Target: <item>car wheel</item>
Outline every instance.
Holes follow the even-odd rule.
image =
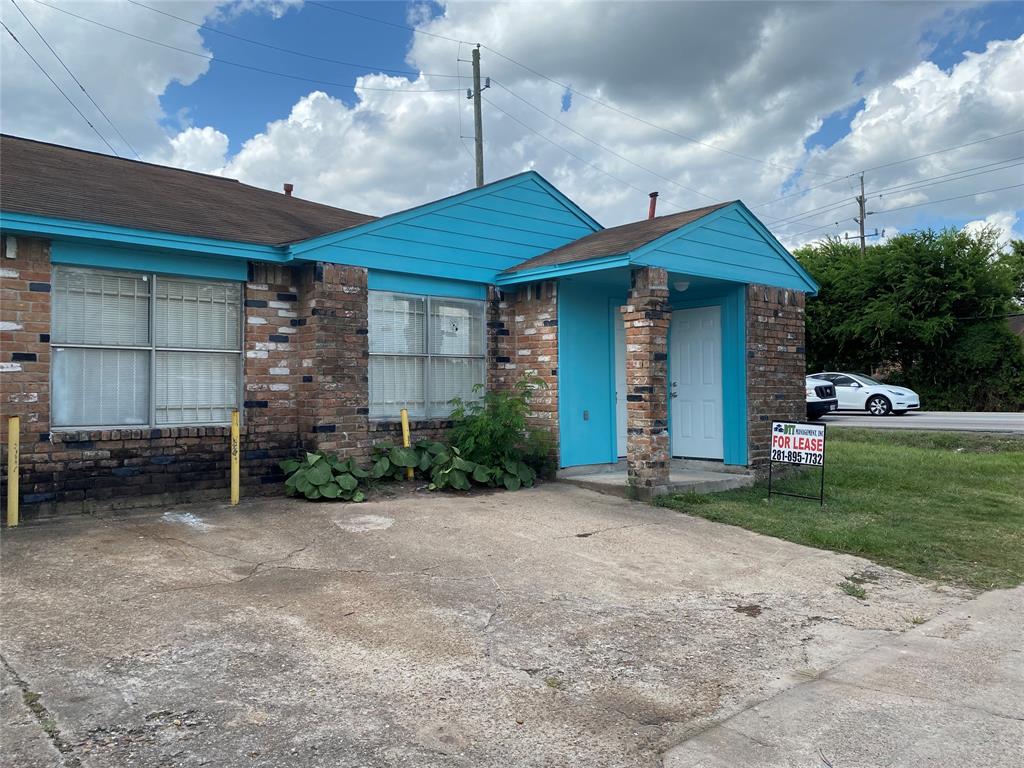
[[[878,416],[885,416],[892,412],[890,401],[882,395],[875,395],[868,400],[866,404],[866,408],[871,415]]]

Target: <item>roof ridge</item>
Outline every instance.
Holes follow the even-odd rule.
[[[171,166],[139,159],[128,158],[94,150],[90,150],[16,135],[7,133],[0,133],[0,138],[26,142],[84,154],[97,156],[114,161],[118,161],[158,168],[170,171],[185,173],[238,184],[244,184],[237,179],[230,177]]]

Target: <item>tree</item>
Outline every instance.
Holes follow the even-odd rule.
[[[987,410],[1020,409],[1024,403],[1024,347],[1008,328],[1004,319],[1021,297],[1024,261],[1020,248],[999,251],[997,231],[988,229],[973,233],[949,229],[939,232],[929,230],[898,235],[884,244],[871,246],[863,256],[858,247],[833,239],[797,251],[795,255],[821,285],[820,293],[807,304],[807,354],[810,370],[832,369],[879,372],[892,383],[902,383],[919,391],[926,407]]]

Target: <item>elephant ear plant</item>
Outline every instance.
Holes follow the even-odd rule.
[[[307,452],[304,459],[291,459],[281,462],[280,466],[288,476],[285,483],[286,493],[291,496],[301,495],[310,500],[325,499],[360,502],[365,499],[365,494],[359,487],[369,475],[367,471],[359,467],[352,458],[342,459],[322,452],[312,453]]]

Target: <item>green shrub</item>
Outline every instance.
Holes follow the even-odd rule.
[[[412,468],[415,475],[428,481],[430,490],[444,489],[467,490],[473,485],[503,486],[510,490],[532,485],[536,477],[535,471],[523,462],[510,459],[499,464],[489,465],[467,459],[457,447],[434,441],[421,441],[409,448],[399,447],[389,443],[383,443],[374,447],[371,468],[369,472],[370,479],[405,480],[407,468]]]
[[[286,474],[285,489],[289,496],[301,495],[310,500],[327,499],[359,502],[365,499],[364,488],[374,483],[405,480],[409,469],[432,490],[450,490],[465,491],[474,486],[503,487],[508,490],[532,487],[538,472],[523,458],[546,448],[528,433],[520,440],[518,448],[507,448],[502,452],[486,451],[479,443],[477,453],[494,460],[489,462],[471,459],[457,446],[429,440],[421,441],[410,447],[397,446],[389,442],[382,442],[372,448],[369,468],[362,468],[351,458],[341,459],[334,455],[321,452],[305,453],[303,458],[283,460],[280,465]]]
[[[454,409],[451,415],[453,425],[448,434],[451,444],[467,460],[486,467],[504,469],[507,474],[516,474],[506,468],[522,463],[531,468],[535,475],[547,476],[553,471],[549,436],[543,431],[530,429],[527,420],[534,391],[547,385],[537,377],[524,377],[516,383],[511,391],[488,391],[479,400],[467,401],[457,398],[451,401]],[[478,384],[477,391],[483,389]]]
[[[285,482],[286,493],[291,496],[302,495],[309,500],[324,499],[360,502],[365,499],[365,494],[359,487],[367,478],[369,473],[358,466],[353,459],[340,459],[336,456],[320,452],[314,453],[306,452],[304,459],[289,459],[281,462],[280,466],[288,476]]]

